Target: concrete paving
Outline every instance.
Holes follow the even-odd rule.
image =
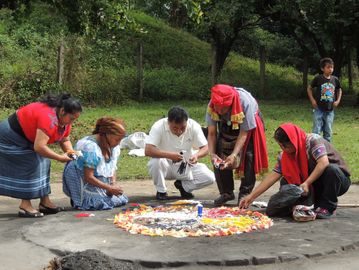
[[[252,269],[291,269],[284,266],[294,266],[298,269],[306,269],[307,266],[313,269],[322,269],[314,266],[327,264],[327,270],[334,265],[329,259],[335,257],[342,258],[335,261],[338,267],[349,262],[345,269],[358,269],[359,261],[356,257],[356,253],[359,246],[359,208],[339,207],[337,216],[330,220],[317,220],[313,222],[301,223],[294,222],[290,219],[274,219],[274,226],[267,230],[233,236],[208,238],[208,237],[189,238],[153,237],[138,235],[132,235],[117,228],[113,225],[111,219],[119,210],[93,212],[96,216],[78,219],[74,216],[78,211],[69,210],[58,214],[38,219],[28,219],[18,218],[17,214],[19,201],[15,199],[0,197],[0,269],[19,269],[24,270],[42,269],[53,257],[63,255],[69,252],[91,249],[97,249],[116,259],[134,262],[138,269],[156,268],[195,269],[245,268]],[[121,184],[132,202],[148,202],[153,203],[154,188],[150,180],[141,181],[126,181]],[[69,207],[69,200],[61,191],[61,183],[54,183],[52,187],[52,200],[60,206]],[[346,195],[341,197],[339,203],[344,204],[359,204],[359,186],[354,184]],[[213,200],[217,195],[217,189],[215,185],[193,193],[198,200]],[[274,186],[258,200],[267,201],[270,195],[278,190],[278,186]],[[170,180],[168,183],[170,195],[177,196],[178,193]],[[344,261],[345,256],[349,257]]]

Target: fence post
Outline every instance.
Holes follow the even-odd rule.
[[[267,93],[266,88],[265,71],[265,59],[266,57],[265,48],[262,44],[260,47],[259,55],[260,61],[260,92],[263,97],[266,96]]]
[[[137,70],[137,77],[139,89],[139,100],[142,100],[143,98],[143,45],[141,41],[140,41],[138,45],[138,53]]]
[[[63,82],[64,68],[64,43],[63,39],[61,39],[60,44],[58,48],[57,63],[57,81],[60,86]]]

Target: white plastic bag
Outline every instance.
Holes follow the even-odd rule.
[[[144,149],[145,147],[145,141],[148,135],[146,133],[142,132],[136,132],[132,134],[131,134],[123,139],[121,140],[120,147],[122,149],[131,149],[129,150],[136,149]]]

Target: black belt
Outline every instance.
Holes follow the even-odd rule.
[[[17,114],[16,113],[12,113],[14,114],[10,115],[8,119],[9,125],[13,131],[14,131],[19,135],[27,140],[28,140],[24,133],[22,128],[18,120]]]

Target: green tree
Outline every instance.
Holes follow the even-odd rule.
[[[129,30],[140,31],[142,30],[129,13],[129,8],[128,1],[122,0],[94,0],[90,1],[84,0],[43,0],[56,6],[61,13],[67,18],[67,24],[70,32],[88,35],[95,35],[101,31],[114,32],[125,29]]]
[[[27,8],[30,8],[30,0],[3,0],[1,1],[0,2],[0,9],[3,8],[7,8],[15,11],[20,9],[23,5]]]
[[[199,29],[203,37],[211,42],[212,52],[212,65],[211,69],[212,73],[212,83],[215,84],[217,82],[223,68],[225,61],[231,50],[240,32],[244,30],[256,27],[259,23],[261,18],[256,14],[256,8],[257,0],[213,0],[202,4],[201,8],[202,14],[202,21],[199,25]]]
[[[332,57],[335,63],[335,75],[340,76],[342,67],[345,63],[347,51],[352,49],[357,40],[359,24],[359,2],[355,0],[327,0],[323,1],[307,0],[276,0],[272,1],[263,1],[265,4],[262,10],[262,15],[269,16],[274,20],[279,21],[282,25],[297,41],[304,53],[312,53],[314,47],[321,57]]]
[[[142,10],[148,14],[155,17],[160,18],[168,22],[171,26],[181,28],[186,28],[191,22],[200,23],[203,15],[202,9],[202,5],[211,1],[209,0],[135,0],[134,3],[134,8]]]

